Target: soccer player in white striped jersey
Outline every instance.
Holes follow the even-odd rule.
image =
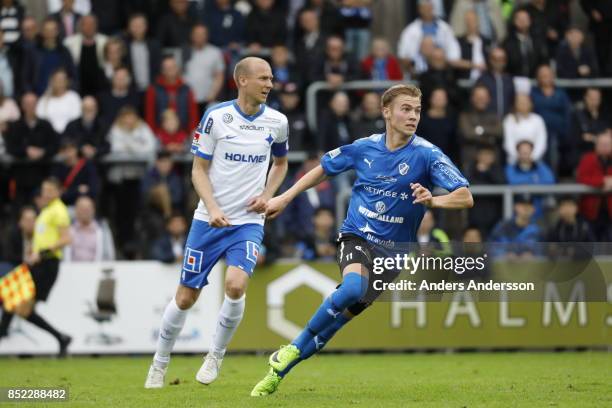
[[[273,86],[271,66],[263,59],[248,56],[235,66],[234,78],[238,88],[238,99],[210,107],[205,113],[195,133],[192,150],[195,155],[192,171],[193,184],[200,199],[187,240],[179,285],[176,294],[164,311],[156,350],[145,384],[145,388],[162,388],[173,345],[184,324],[187,312],[195,303],[202,289],[208,282],[208,275],[221,256],[226,259],[225,298],[220,310],[213,341],[196,378],[200,383],[209,384],[217,379],[226,349],[243,316],[247,283],[254,270],[263,236],[264,214],[267,202],[280,186],[287,172],[288,124],[286,116],[266,106],[265,101]],[[274,160],[269,171],[270,152]]]

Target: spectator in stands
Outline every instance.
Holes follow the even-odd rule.
[[[199,114],[203,114],[209,104],[218,100],[225,80],[225,70],[226,68],[223,55],[220,49],[208,42],[209,35],[207,27],[201,24],[195,24],[192,30],[191,37],[191,45],[183,49],[182,57],[185,81],[193,91],[195,100],[198,106]]]
[[[431,52],[428,61],[428,67],[426,71],[419,76],[419,82],[423,97],[423,104],[425,109],[429,109],[429,104],[432,94],[435,89],[442,88],[446,90],[449,102],[453,107],[459,105],[459,100],[455,72],[450,66],[442,49],[438,48],[434,48]]]
[[[270,64],[274,78],[274,91],[281,91],[286,84],[291,83],[301,88],[302,80],[297,66],[290,58],[290,52],[286,45],[278,45],[271,48],[271,60]]]
[[[197,125],[198,119],[198,111],[192,91],[182,78],[176,60],[172,56],[167,56],[162,60],[161,71],[161,76],[147,89],[145,104],[145,119],[150,128],[157,132],[161,124],[161,115],[167,109],[172,109],[176,111],[180,119],[181,129],[190,134]]]
[[[107,124],[114,122],[118,113],[123,107],[128,106],[138,110],[140,107],[140,102],[138,94],[133,88],[131,82],[132,82],[129,70],[125,67],[120,67],[115,72],[112,78],[110,89],[102,92],[98,96],[100,107],[100,115]]]
[[[24,68],[24,87],[26,91],[34,91],[37,95],[41,95],[47,88],[49,79],[52,73],[61,68],[67,72],[70,78],[75,79],[78,75],[71,55],[67,48],[59,42],[58,26],[55,20],[48,18],[42,22],[41,39],[34,47],[29,48],[25,57]]]
[[[539,226],[532,220],[535,209],[533,203],[533,198],[528,194],[522,194],[514,198],[514,217],[509,220],[501,220],[495,227],[489,238],[489,242],[503,245],[496,245],[492,247],[494,255],[503,256],[511,260],[524,259],[531,259],[537,251],[536,244],[541,241],[542,233]]]
[[[127,54],[125,43],[117,37],[112,37],[106,42],[103,53],[104,58],[103,63],[103,78],[101,88],[107,89],[111,87],[113,77],[116,70],[124,65],[125,58]]]
[[[612,3],[604,0],[586,1],[582,0],[580,3],[585,13],[589,19],[589,28],[594,37],[594,47],[597,54],[600,71],[603,76],[608,76],[612,75],[611,55],[610,45],[612,42]]]
[[[77,28],[82,15],[74,9],[75,0],[62,0],[62,4],[60,10],[49,15],[51,17],[57,22],[59,29],[61,39],[71,36],[77,33]]]
[[[319,64],[314,67],[312,78],[315,80],[324,80],[333,88],[338,88],[345,82],[357,79],[359,74],[356,62],[351,59],[349,55],[345,53],[345,44],[341,37],[332,36],[327,39],[324,59]]]
[[[65,129],[64,136],[74,140],[79,148],[79,152],[81,156],[89,160],[98,159],[107,154],[110,150],[110,145],[107,140],[107,135],[111,122],[106,122],[98,113],[98,106],[95,98],[91,96],[85,96],[82,101],[82,116],[70,122]]]
[[[66,262],[91,262],[114,261],[116,257],[113,237],[109,226],[106,220],[96,218],[96,209],[95,202],[88,196],[82,196],[77,199],[75,206],[75,218],[70,228],[72,239],[71,245],[66,248],[65,255]]]
[[[338,91],[333,96],[329,104],[330,109],[322,112],[321,118],[318,131],[318,141],[317,146],[319,150],[324,152],[332,150],[342,145],[349,144],[354,140],[355,134],[353,130],[353,125],[349,115],[350,109],[350,103],[348,95],[342,91]]]
[[[260,52],[262,48],[269,48],[273,46],[285,44],[287,39],[288,33],[286,19],[284,13],[279,9],[274,7],[275,0],[254,0],[254,6],[246,18],[245,27],[245,37],[247,42],[247,46],[252,54]]]
[[[8,126],[8,122],[15,121],[19,119],[21,115],[20,111],[14,99],[4,93],[4,88],[2,84],[0,84],[0,135],[6,132]]]
[[[477,85],[485,86],[488,90],[491,98],[491,110],[496,113],[497,117],[501,120],[510,112],[515,99],[515,91],[512,77],[506,72],[507,56],[505,50],[499,47],[493,47],[489,54],[489,63],[488,68],[477,81]]]
[[[174,170],[174,163],[171,155],[169,151],[163,150],[157,154],[157,158],[153,167],[147,171],[142,180],[141,185],[141,190],[144,197],[146,197],[154,187],[160,184],[165,185],[169,193],[171,202],[173,208],[178,210],[182,209],[184,202],[184,188],[182,179]]]
[[[470,107],[465,111],[460,113],[458,121],[458,128],[460,139],[462,168],[466,169],[470,163],[474,163],[478,149],[482,147],[488,147],[494,151],[496,160],[501,160],[501,148],[503,137],[503,130],[501,122],[495,113],[490,111],[491,99],[487,88],[482,85],[477,85],[471,90]]]
[[[280,219],[285,226],[287,232],[285,235],[295,238],[297,241],[306,239],[314,234],[314,225],[312,221],[315,211],[319,208],[335,208],[336,192],[330,180],[326,180],[310,190],[299,195],[289,206],[282,217]],[[291,184],[293,184],[309,171],[319,165],[320,155],[316,153],[311,152],[296,174]]]
[[[280,105],[279,110],[288,117],[289,133],[291,136],[291,149],[295,151],[305,151],[315,149],[315,144],[311,137],[308,126],[305,114],[300,105],[300,95],[298,85],[290,82],[285,84],[280,91],[279,99]]]
[[[508,37],[504,40],[503,45],[506,51],[508,58],[508,72],[515,76],[534,77],[536,69],[539,65],[547,63],[548,54],[546,45],[541,38],[533,35],[530,30],[532,24],[530,16],[527,11],[519,9],[514,14],[512,21],[512,25]]]
[[[0,30],[0,86],[2,86],[3,94],[11,98],[15,93],[15,89],[16,79],[20,78],[18,73],[15,72],[15,69],[20,69],[19,62],[16,57],[15,52],[11,52],[4,42],[5,33]]]
[[[470,181],[472,185],[484,184],[487,185],[500,185],[506,183],[503,170],[496,157],[496,151],[488,146],[484,145],[478,149],[474,161],[467,163],[465,175]],[[483,196],[475,200],[474,207],[469,210],[468,215],[468,219],[470,224],[478,227],[483,234],[488,235],[492,228],[502,216],[501,198],[493,196]]]
[[[427,108],[421,115],[420,121],[418,125],[417,134],[437,146],[449,156],[453,159],[457,157],[457,140],[456,136],[457,120],[455,113],[449,106],[448,95],[445,88],[435,88],[431,93]]]
[[[161,47],[158,41],[154,38],[147,38],[148,28],[148,22],[147,17],[143,14],[139,13],[131,16],[129,20],[127,34],[125,41],[127,49],[127,63],[133,73],[135,85],[138,91],[143,94],[151,83],[157,77],[161,63]]]
[[[224,49],[239,50],[241,46],[245,41],[245,24],[243,15],[233,7],[231,0],[214,0],[214,5],[205,13],[203,22],[209,29],[210,39],[210,43],[216,46]]]
[[[172,215],[172,210],[170,194],[166,185],[162,184],[158,184],[152,188],[144,199],[144,205],[139,209],[136,221],[138,236],[138,240],[127,245],[122,246],[123,251],[128,259],[136,259],[148,256],[153,245],[166,231],[166,220]]]
[[[420,246],[420,251],[426,255],[441,256],[445,256],[452,255],[452,249],[450,244],[450,240],[446,232],[440,228],[436,226],[436,221],[433,213],[431,210],[427,210],[424,215],[418,230],[417,233],[417,239]]]
[[[370,44],[370,40],[371,36],[370,27],[373,18],[372,11],[372,0],[362,0],[358,1],[352,0],[341,0],[339,6],[339,13],[341,17],[341,22],[347,45],[347,49],[351,57],[359,61],[366,57]]]
[[[514,112],[507,115],[503,121],[504,137],[504,149],[506,153],[507,162],[511,164],[515,164],[517,157],[516,147],[519,142],[524,140],[529,141],[533,144],[534,148],[532,155],[532,160],[537,161],[543,159],[547,149],[547,134],[545,124],[541,116],[532,112],[532,102],[529,95],[521,94],[516,94]]]
[[[557,76],[560,78],[574,79],[581,78],[595,78],[599,76],[599,69],[595,53],[591,47],[584,42],[584,33],[577,27],[570,27],[565,34],[565,39],[559,44],[556,54],[556,66]]]
[[[578,204],[575,198],[570,196],[564,196],[559,199],[558,210],[558,221],[547,231],[547,242],[595,242],[596,238],[588,222],[581,217],[578,213]]]
[[[145,167],[141,164],[115,164],[108,170],[108,180],[112,185],[116,202],[116,220],[120,220],[117,226],[117,236],[121,246],[131,241],[134,237],[134,220],[138,212],[140,197],[139,190],[140,180],[145,172]],[[116,154],[127,160],[137,160],[149,162],[153,161],[156,147],[156,140],[150,128],[138,115],[136,110],[130,106],[125,106],[120,111],[108,135],[111,146],[111,153]]]
[[[575,158],[571,161],[573,166],[577,166],[578,162],[582,155],[593,150],[595,140],[597,135],[605,131],[612,123],[602,111],[602,95],[600,89],[596,88],[587,88],[583,97],[583,106],[578,107],[575,112],[574,118],[572,121],[573,127],[571,148],[574,153]]]
[[[608,129],[597,136],[595,143],[594,151],[584,154],[579,164],[577,172],[577,182],[600,189],[604,194],[583,196],[580,205],[580,212],[587,220],[591,222],[598,241],[612,241],[612,131]]]
[[[547,143],[547,158],[553,169],[558,170],[559,168],[566,169],[560,163],[560,157],[566,157],[570,154],[568,146],[571,127],[571,102],[565,91],[555,86],[555,80],[553,70],[547,65],[541,65],[537,71],[537,86],[531,88],[531,96],[534,107],[534,112],[541,116],[546,126],[548,138]],[[563,175],[567,171],[561,171]]]
[[[387,40],[383,38],[376,38],[372,41],[371,54],[361,61],[361,67],[363,75],[367,79],[384,81],[385,80],[403,80],[403,73],[398,59],[392,54],[390,46]]]
[[[319,17],[313,9],[305,9],[298,14],[299,26],[301,34],[295,37],[294,49],[296,64],[300,72],[301,78],[307,82],[312,82],[312,67],[318,65],[324,58],[326,42],[326,37],[320,28],[320,21]]]
[[[179,213],[173,213],[166,221],[165,231],[158,239],[154,241],[150,249],[150,253],[149,258],[166,263],[181,263],[183,259],[187,228],[187,222],[184,216]]]
[[[498,1],[492,0],[458,0],[454,2],[449,21],[454,33],[456,37],[463,37],[472,31],[473,35],[477,35],[489,42],[502,42],[506,34],[506,27],[502,16],[501,7]],[[470,24],[476,23],[475,30],[470,30]],[[474,17],[468,17],[471,13]]]
[[[92,15],[86,15],[81,18],[80,23],[80,32],[64,39],[64,44],[69,51],[78,70],[78,76],[80,80],[80,91],[81,95],[95,95],[100,91],[103,85],[102,80],[101,70],[104,66],[104,58],[105,48],[108,38],[103,34],[98,33],[97,24],[97,18]]]
[[[169,0],[170,12],[161,17],[157,25],[157,38],[162,47],[181,47],[188,44],[192,28],[196,23],[195,17],[188,12],[188,0]]]
[[[67,73],[64,69],[60,68],[51,74],[48,88],[39,100],[36,109],[37,116],[50,122],[54,129],[58,134],[62,134],[69,122],[81,116],[81,99],[77,93],[69,88],[69,79]]]
[[[24,162],[14,164],[12,169],[16,185],[16,191],[15,204],[17,208],[31,199],[33,190],[39,186],[49,171],[50,161],[58,150],[59,144],[59,137],[49,122],[36,115],[37,96],[32,93],[25,93],[21,99],[22,117],[18,120],[9,124],[5,140],[8,154],[17,159],[24,160]]]
[[[160,148],[176,154],[185,153],[187,150],[186,142],[188,138],[188,134],[184,130],[180,129],[180,122],[178,116],[175,111],[168,109],[162,113],[161,127],[156,134]]]
[[[368,137],[373,134],[377,134],[384,133],[386,128],[384,119],[382,115],[380,94],[373,92],[366,92],[363,96],[360,108],[358,110],[353,120],[352,129],[354,138]]]
[[[402,32],[399,40],[397,53],[405,71],[414,73],[414,66],[415,62],[419,57],[420,46],[424,37],[432,37],[435,46],[443,49],[447,60],[452,64],[460,59],[460,49],[459,44],[448,24],[442,20],[435,17],[432,0],[419,0],[418,5],[419,17],[405,28]]]
[[[524,10],[529,14],[531,21],[531,31],[533,36],[539,38],[542,43],[548,46],[547,50],[549,55],[555,55],[556,47],[567,27],[569,23],[569,12],[571,0],[528,0],[526,4],[519,7]]]
[[[509,185],[525,185],[532,184],[536,185],[555,184],[555,177],[550,167],[542,161],[535,161],[532,159],[533,153],[533,144],[529,141],[519,141],[516,147],[517,155],[517,160],[515,164],[507,164],[505,170],[506,179]],[[540,218],[543,214],[543,199],[536,196],[533,200],[533,204],[535,208],[535,217]]]
[[[73,206],[79,196],[86,195],[96,200],[99,188],[99,178],[94,164],[84,157],[80,158],[77,142],[69,138],[65,138],[60,145],[59,155],[62,162],[55,164],[51,174],[58,179],[62,186],[62,191],[61,200],[68,206]]]
[[[24,10],[17,0],[2,0],[0,7],[0,27],[3,32],[5,37],[4,40],[5,44],[10,47],[18,42],[20,36],[20,32],[19,28],[24,17]]]
[[[107,35],[112,36],[119,34],[121,30],[125,29],[127,22],[127,16],[131,7],[130,3],[134,4],[134,0],[124,1],[126,0],[89,0],[91,3],[91,14],[98,16],[99,26],[99,31]],[[158,1],[148,1],[147,3],[152,4],[147,7],[153,8]]]
[[[22,22],[21,27],[21,32],[20,39],[19,43],[21,47],[26,49],[33,48],[38,40],[39,28],[37,20],[30,16],[25,16]]]
[[[334,214],[329,208],[319,207],[314,212],[312,219],[312,233],[306,236],[302,241],[298,242],[296,246],[299,256],[305,260],[333,260],[336,255],[336,251],[334,221]]]
[[[461,51],[461,59],[455,64],[458,72],[458,78],[468,79],[478,79],[486,69],[486,55],[488,55],[492,43],[488,37],[484,36],[479,33],[478,16],[475,11],[471,10],[465,13],[465,34],[458,38],[459,44]],[[484,2],[478,2],[478,4],[484,4]]]
[[[318,17],[322,34],[326,37],[331,36],[339,36],[344,38],[344,28],[342,23],[342,19],[337,6],[337,2],[330,0],[306,0],[303,6],[298,13],[298,19],[300,19],[300,14],[306,10],[312,10]],[[300,26],[298,26],[294,33],[299,37],[303,34]]]

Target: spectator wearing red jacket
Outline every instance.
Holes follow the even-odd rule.
[[[362,61],[361,66],[364,75],[367,79],[378,80],[403,80],[403,75],[401,67],[397,58],[393,56],[388,41],[379,37],[373,40],[372,45],[371,54]]]
[[[581,213],[585,218],[593,223],[594,230],[599,241],[612,241],[612,230],[610,221],[612,218],[612,130],[608,129],[606,131],[599,134],[596,140],[594,151],[589,153],[584,154],[579,164],[577,174],[577,182],[601,189],[604,194],[592,195],[587,195],[582,198],[580,205]]]
[[[161,76],[152,84],[147,89],[145,100],[145,119],[150,128],[156,133],[160,131],[163,112],[169,109],[174,110],[180,119],[180,129],[190,134],[197,125],[198,119],[198,109],[192,91],[180,76],[179,66],[173,56],[167,56],[162,60],[161,67]]]
[[[161,150],[166,150],[172,153],[185,153],[187,150],[186,142],[188,135],[184,130],[180,129],[180,123],[179,118],[175,111],[168,109],[162,114],[162,121],[160,130],[156,134],[161,145]]]

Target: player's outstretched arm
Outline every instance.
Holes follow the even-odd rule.
[[[289,189],[282,194],[271,199],[266,206],[266,218],[274,218],[279,215],[290,202],[299,194],[317,185],[328,178],[321,165],[319,165],[308,172],[301,178]]]
[[[249,200],[247,211],[253,211],[259,213],[265,212],[267,203],[274,195],[282,183],[288,170],[288,160],[286,156],[278,157],[273,156],[273,162],[268,175],[266,186],[262,194]]]
[[[455,209],[473,208],[474,201],[471,193],[467,187],[461,187],[447,194],[434,197],[429,190],[418,183],[411,183],[411,188],[413,191],[412,196],[416,198],[412,202],[416,204],[420,203],[430,208]]]
[[[210,167],[210,160],[195,156],[192,168],[192,182],[198,195],[203,202],[209,214],[209,224],[213,227],[220,227],[231,226],[230,222],[218,205],[214,199],[211,183],[208,174]]]

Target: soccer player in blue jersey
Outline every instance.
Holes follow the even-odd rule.
[[[446,155],[435,146],[415,134],[421,113],[421,91],[413,85],[397,85],[388,89],[382,96],[382,110],[386,125],[386,132],[357,140],[351,144],[342,146],[325,154],[320,165],[305,175],[286,192],[268,201],[265,214],[270,218],[277,216],[296,196],[328,178],[354,168],[357,177],[352,189],[352,194],[346,218],[340,230],[337,260],[343,277],[341,285],[325,300],[314,314],[303,331],[291,343],[272,354],[269,359],[270,371],[252,390],[251,396],[263,396],[275,392],[284,376],[297,364],[321,350],[337,331],[371,304],[382,293],[373,289],[369,283],[372,279],[373,258],[385,255],[386,251],[407,242],[416,242],[416,233],[427,208],[460,209],[473,207],[473,199],[468,187],[468,182]],[[430,191],[434,185],[450,191],[445,195],[433,197]],[[389,271],[393,280],[399,271]]]
[[[234,78],[238,88],[238,99],[210,107],[205,113],[195,133],[191,151],[195,156],[192,171],[192,182],[200,199],[187,240],[179,285],[176,294],[164,311],[155,354],[145,384],[145,388],[162,388],[173,345],[185,322],[187,313],[197,300],[203,287],[208,284],[208,275],[221,256],[226,258],[225,297],[219,313],[216,329],[209,352],[196,376],[196,380],[207,385],[217,378],[227,346],[242,318],[245,307],[245,292],[249,278],[253,273],[262,239],[266,204],[281,184],[287,172],[288,121],[285,115],[265,105],[267,97],[272,88],[272,72],[269,64],[261,58],[248,57],[236,63]],[[269,171],[270,152],[274,161]]]

